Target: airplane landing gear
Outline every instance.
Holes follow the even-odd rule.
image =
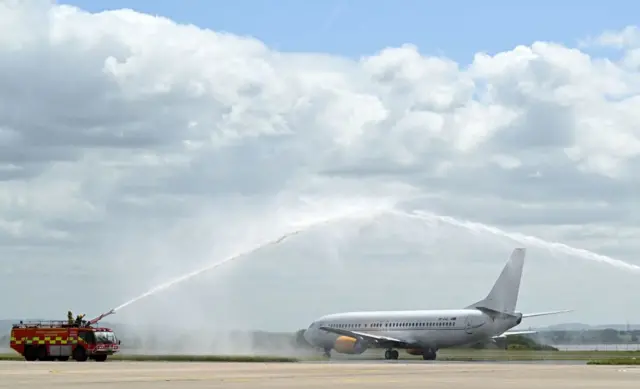
[[[430,348],[423,350],[423,359],[426,360],[435,360],[436,358],[436,350]]]
[[[331,358],[331,349],[329,348],[325,348],[324,351],[323,355],[327,358]]]
[[[387,360],[397,360],[399,357],[399,352],[396,350],[389,349],[385,351],[384,358]]]

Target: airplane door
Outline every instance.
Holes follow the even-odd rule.
[[[470,316],[467,316],[465,319],[465,332],[468,334],[473,334],[473,325],[472,320]]]

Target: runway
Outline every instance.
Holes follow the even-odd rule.
[[[97,363],[53,362],[0,362],[0,388],[84,388],[92,384],[104,389],[126,388],[130,389],[199,388],[354,388],[388,388],[392,385],[406,389],[431,387],[444,388],[454,385],[458,388],[490,389],[567,388],[637,388],[640,381],[640,368],[628,368],[617,366],[605,366],[499,363],[449,363],[445,362],[407,363],[393,361],[396,363],[361,363],[357,364],[341,363],[234,363],[118,362]]]

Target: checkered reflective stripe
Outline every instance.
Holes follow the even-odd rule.
[[[74,344],[78,344],[78,339],[70,339],[67,337],[58,336],[52,337],[54,336],[34,337],[25,337],[18,339],[16,337],[12,336],[10,340],[11,343],[17,345],[26,344],[31,345],[36,344],[63,345]]]

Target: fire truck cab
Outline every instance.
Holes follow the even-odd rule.
[[[80,362],[90,359],[100,362],[106,361],[107,357],[119,351],[120,341],[116,337],[114,332],[110,328],[96,327],[87,324],[79,325],[71,324],[66,321],[33,321],[29,322],[21,322],[12,326],[10,342],[10,347],[24,357],[26,361],[50,361],[55,360],[66,361],[71,358]]]

